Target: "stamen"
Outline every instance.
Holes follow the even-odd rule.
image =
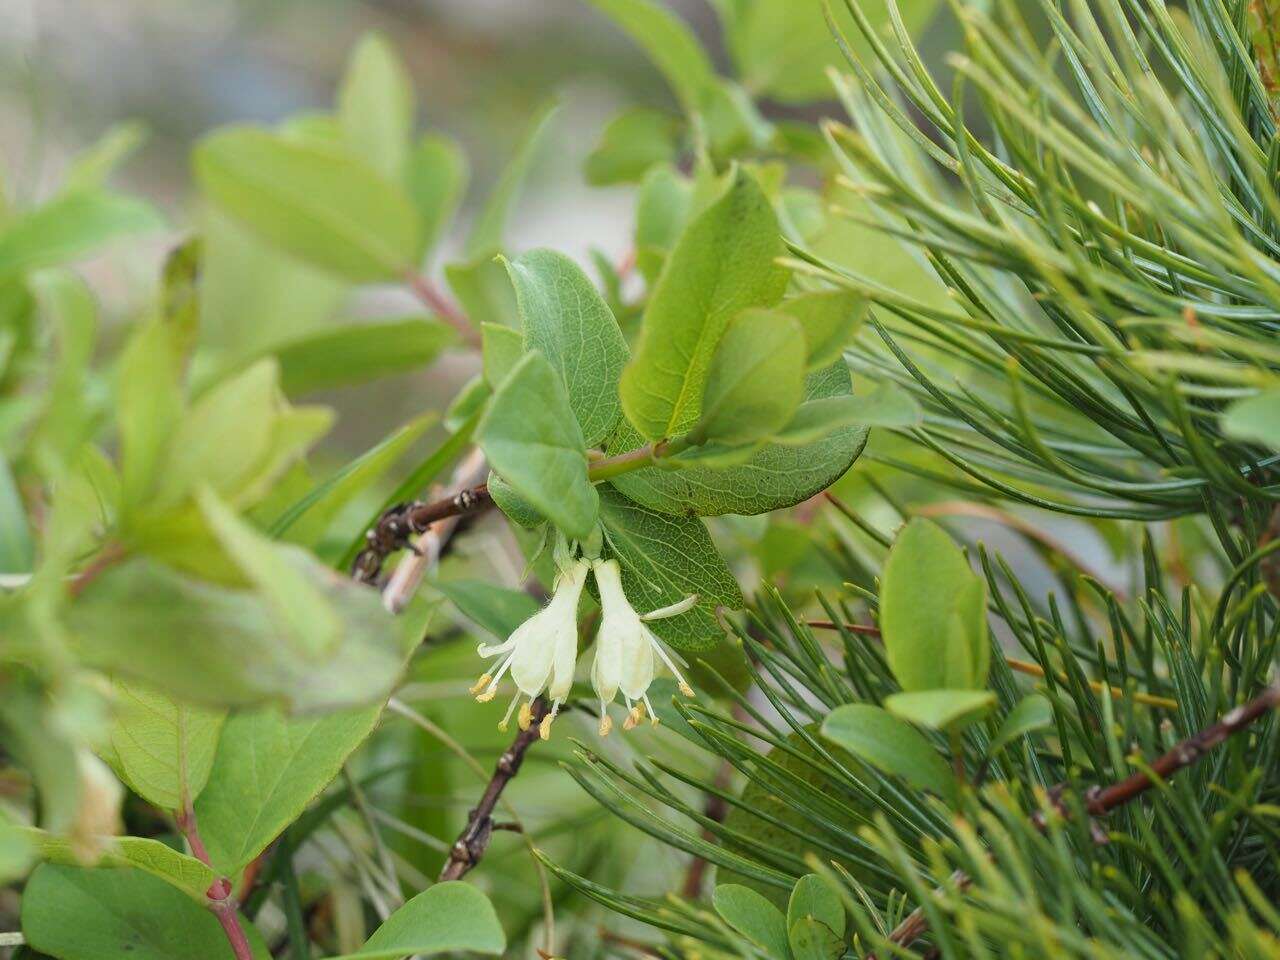
[[[695,693],[686,681],[671,656],[669,656],[657,638],[651,631],[647,631],[649,640],[663,662],[672,673],[677,681],[680,692],[687,697],[694,697]]]
[[[469,693],[474,696],[478,694],[483,689],[492,682],[493,678],[489,673],[484,673],[479,679],[469,690]]]
[[[521,696],[521,691],[517,690],[510,703],[502,719],[498,725],[498,729],[503,732],[507,731],[510,719]]]
[[[651,725],[655,727],[659,725],[660,721],[650,702],[646,692],[643,696],[643,704],[647,709],[651,719]]]
[[[484,703],[490,702],[495,698],[497,690],[497,682],[493,681],[484,691],[476,695],[477,702]]]
[[[551,726],[557,715],[560,703],[554,702],[550,713],[544,716],[539,726],[539,735],[542,740],[546,741],[550,739]]]
[[[521,731],[527,731],[532,723],[532,706],[533,700],[531,699],[521,706],[518,716],[518,726]]]

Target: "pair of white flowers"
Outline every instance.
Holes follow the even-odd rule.
[[[538,731],[543,739],[549,739],[551,725],[571,689],[576,665],[578,641],[577,612],[580,596],[589,574],[595,574],[602,611],[591,675],[593,687],[600,700],[600,735],[607,735],[613,726],[606,708],[621,692],[628,712],[623,729],[630,729],[648,713],[657,722],[647,691],[654,677],[657,657],[673,672],[684,695],[694,695],[674,661],[644,622],[683,613],[697,602],[696,595],[641,616],[625,597],[618,561],[575,559],[559,572],[550,603],[521,624],[503,644],[481,645],[477,650],[482,657],[502,657],[495,671],[485,673],[470,691],[483,703],[493,699],[503,678],[509,670],[518,689],[500,725],[504,730],[522,697],[528,697],[519,710],[518,724],[523,731],[532,724],[532,703],[545,689],[552,703],[550,712],[542,720]]]

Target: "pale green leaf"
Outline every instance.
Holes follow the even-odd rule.
[[[112,126],[95,142],[77,156],[71,163],[63,180],[62,190],[67,194],[101,188],[121,164],[137,151],[147,137],[147,130],[141,123],[130,121]]]
[[[996,702],[994,694],[989,691],[962,689],[936,689],[892,694],[884,700],[884,708],[897,717],[927,728],[937,730],[957,729],[967,726],[994,708]]]
[[[393,913],[370,937],[361,949],[332,960],[397,960],[409,954],[426,956],[455,951],[499,955],[506,950],[506,938],[491,903],[476,887],[457,881],[436,883],[414,897]]]
[[[589,0],[591,4],[612,18],[641,47],[660,71],[685,110],[691,116],[701,109],[703,99],[715,76],[710,60],[687,25],[668,10],[651,0]]]
[[[490,472],[488,480],[488,490],[496,506],[512,521],[525,528],[532,529],[546,522],[546,517],[517,493],[508,483],[495,473]]]
[[[600,142],[585,161],[584,173],[587,183],[598,186],[638,182],[652,166],[671,162],[677,154],[682,125],[678,119],[664,112],[647,108],[632,108],[615,117],[604,129]]]
[[[880,620],[887,660],[903,690],[909,692],[954,687],[982,687],[985,683],[985,671],[980,671],[983,649],[987,645],[984,583],[973,573],[962,551],[938,525],[917,517],[900,532],[888,556],[882,576],[880,594]],[[921,591],[920,584],[929,584],[928,591]]]
[[[652,285],[657,279],[671,249],[677,241],[689,217],[692,205],[693,187],[690,181],[670,165],[664,164],[649,169],[642,181],[637,199],[634,238],[637,267],[648,284]]]
[[[622,404],[629,420],[647,439],[657,439],[681,433],[697,421],[711,358],[730,320],[745,308],[770,305],[780,300],[789,274],[774,261],[784,252],[774,212],[753,177],[740,170],[724,196],[689,224],[667,260],[645,312],[641,336],[634,357],[623,373],[621,387]]]
[[[524,338],[520,331],[500,324],[486,322],[481,324],[482,351],[484,378],[491,388],[496,388],[505,380],[525,352]]]
[[[22,898],[22,929],[31,948],[63,960],[103,960],[125,957],[136,960],[235,960],[223,929],[212,912],[157,877],[132,869],[86,869],[50,864],[39,867],[28,882]],[[270,960],[271,955],[254,926],[242,917],[241,922],[256,960]]]
[[[77,191],[54,200],[7,223],[0,231],[0,278],[45,267],[73,262],[120,236],[159,229],[164,223],[149,205],[141,201],[101,191]]]
[[[1224,433],[1238,439],[1262,444],[1272,449],[1280,450],[1280,389],[1272,389],[1232,403],[1222,415],[1221,424]]]
[[[148,559],[134,559],[108,569],[84,589],[67,613],[67,630],[84,665],[153,687],[184,701],[212,706],[245,706],[279,701],[299,710],[320,710],[373,702],[385,697],[400,677],[407,655],[421,639],[421,624],[386,613],[376,592],[328,570],[302,551],[290,548],[291,557],[324,586],[326,598],[342,619],[341,643],[317,661],[302,657],[281,630],[268,602],[254,592],[195,580]]]
[[[527,349],[539,351],[559,374],[568,390],[569,404],[580,425],[587,446],[596,447],[612,432],[621,414],[617,388],[629,351],[612,312],[581,269],[565,255],[549,250],[534,250],[506,263],[515,292]]]
[[[344,625],[329,603],[312,571],[296,562],[294,548],[279,546],[242,519],[207,486],[196,490],[196,500],[204,520],[220,545],[268,605],[281,635],[291,647],[306,656],[315,658],[330,651],[339,643]]]
[[[788,927],[794,929],[794,925],[801,920],[810,919],[820,923],[838,938],[843,936],[846,923],[845,910],[839,893],[828,880],[816,874],[809,874],[800,878],[793,889],[788,903],[787,918]]]
[[[379,378],[405,373],[425,367],[458,338],[455,331],[443,322],[425,316],[411,319],[363,322],[325,330],[280,344],[273,349],[280,366],[281,388],[291,396],[362,383]]]
[[[834,483],[849,468],[864,447],[868,431],[859,425],[844,426],[814,442],[799,447],[768,443],[744,463],[726,468],[690,467],[676,471],[650,467],[615,477],[614,485],[632,499],[654,510],[675,514],[717,515],[726,514],[754,515],[769,512],[804,501]],[[850,395],[850,373],[843,361],[808,376],[805,395],[807,401]],[[644,440],[624,420],[606,448],[612,454],[638,447]]]
[[[1004,718],[992,739],[988,748],[988,756],[993,756],[1018,738],[1029,733],[1052,726],[1054,721],[1052,705],[1048,699],[1040,694],[1028,694]]]
[[[0,835],[8,828],[24,838],[37,858],[46,862],[73,867],[120,868],[135,868],[163,880],[202,906],[207,905],[207,892],[217,878],[214,871],[196,858],[187,855],[156,839],[133,837],[96,838],[106,848],[91,865],[83,863],[69,840],[33,828],[0,826]]]
[[[409,156],[405,173],[406,188],[418,212],[423,228],[422,253],[430,252],[450,226],[466,191],[469,175],[467,159],[460,146],[452,139],[439,134],[427,134],[420,139]]]
[[[775,434],[790,421],[802,399],[805,383],[805,346],[802,328],[795,319],[774,311],[754,309],[745,311],[729,324],[711,360],[702,401],[702,416],[693,432],[699,437],[727,444],[747,443]]]
[[[807,363],[810,370],[824,367],[840,359],[865,318],[867,307],[866,299],[847,291],[821,291],[802,294],[782,301],[776,309],[793,317],[802,324],[807,348]]]
[[[373,730],[382,709],[381,704],[314,717],[290,718],[273,709],[233,715],[224,726],[209,781],[195,808],[201,832],[213,866],[223,875],[233,876],[278,836],[338,774],[345,760]]]
[[[377,33],[368,33],[361,39],[350,60],[337,97],[337,112],[346,140],[352,151],[389,180],[398,181],[405,170],[415,111],[415,99],[411,80],[404,66],[387,40]]]
[[[957,790],[955,778],[947,763],[918,730],[879,707],[869,704],[849,704],[837,708],[823,721],[822,732],[824,737],[885,773],[900,777],[913,787],[934,793],[953,805],[957,800]]]
[[[223,712],[180,702],[144,687],[117,681],[114,685],[114,697],[110,733],[112,766],[132,790],[162,809],[173,811],[182,809],[186,800],[195,800],[207,782],[224,716]]]
[[[718,885],[713,892],[712,901],[716,910],[728,925],[771,958],[789,959],[789,951],[786,921],[781,912],[771,902],[755,891],[745,886],[727,883]]]
[[[393,279],[413,268],[420,248],[421,224],[407,193],[353,157],[337,151],[288,140],[254,128],[228,128],[206,137],[194,152],[195,175],[206,197],[223,211],[273,245],[309,263],[355,283]]]
[[[32,571],[35,555],[26,508],[18,489],[8,462],[4,457],[0,455],[0,573],[25,573]]]
[[[530,352],[520,361],[494,395],[477,429],[477,439],[493,467],[520,495],[572,538],[585,539],[595,526],[598,510],[598,496],[587,478],[586,444],[571,407],[565,384],[548,360],[538,352]]]

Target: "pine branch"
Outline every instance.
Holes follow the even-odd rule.
[[[1151,772],[1161,782],[1200,760],[1210,751],[1280,706],[1280,685],[1272,685],[1253,700],[1228,712],[1215,723],[1179,743],[1151,764]],[[1085,795],[1085,808],[1091,816],[1103,816],[1132,801],[1157,783],[1150,774],[1139,772],[1109,786],[1092,788]],[[888,942],[900,947],[908,947],[928,930],[928,922],[921,907],[917,907],[889,935]],[[1066,784],[1059,784],[1049,791],[1049,802],[1060,812],[1067,813],[1060,800],[1068,788]],[[956,870],[947,883],[962,892],[973,882],[964,871]],[[1043,832],[1049,824],[1040,812],[1031,817],[1033,824]],[[1104,844],[1107,840],[1104,833],[1096,831],[1094,835],[1095,843]],[[876,953],[868,953],[865,960],[876,960]],[[945,892],[945,886],[935,892]]]

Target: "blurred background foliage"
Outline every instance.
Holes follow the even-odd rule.
[[[537,153],[506,230],[510,251],[552,245],[590,269],[626,261],[636,245],[636,187],[588,161],[612,117],[637,106],[678,117],[678,100],[641,50],[603,16],[578,0],[487,0],[351,2],[344,0],[8,0],[0,30],[0,153],[9,204],[23,207],[46,199],[93,144],[138,145],[112,182],[157,204],[175,227],[142,243],[118,244],[83,267],[103,309],[102,353],[118,348],[125,323],[156,300],[162,261],[196,221],[203,225],[207,272],[223,279],[201,305],[200,360],[212,372],[319,328],[417,315],[421,307],[403,289],[352,289],[249,240],[201,209],[192,192],[188,154],[198,138],[216,126],[240,121],[270,124],[329,108],[357,38],[372,29],[388,38],[407,66],[418,100],[417,127],[446,132],[461,142],[471,176],[456,228],[441,241],[427,272],[462,255],[464,238],[540,106],[556,94],[562,105]],[[767,632],[785,649],[784,606],[825,617],[814,590],[840,591],[847,580],[871,591],[884,558],[880,535],[912,515],[936,518],[961,541],[1004,556],[1026,596],[1039,598],[1082,570],[1123,598],[1143,593],[1154,557],[1182,583],[1220,584],[1228,572],[1205,546],[1213,537],[1202,517],[1182,518],[1154,527],[1148,542],[1123,520],[1048,514],[972,492],[953,465],[904,437],[878,430],[857,468],[831,490],[845,510],[812,501],[768,516],[722,518],[712,528],[741,582],[754,591],[767,579],[779,593],[766,601]],[[356,949],[377,921],[378,907],[435,877],[508,736],[495,729],[493,711],[465,694],[476,672],[474,645],[510,628],[501,618],[467,618],[465,601],[442,607],[393,709],[332,790],[332,814],[314,834],[294,836],[300,897],[318,939],[335,953]],[[830,90],[824,67],[841,62],[816,1],[673,0],[667,4],[693,28],[722,74],[735,77],[788,140],[790,187],[826,191],[823,200],[857,214],[867,202],[835,181],[836,163],[817,134],[823,118],[848,118]],[[706,893],[711,881],[692,870],[689,852],[654,840],[615,817],[562,768],[596,720],[571,714],[554,741],[532,751],[506,798],[540,849],[564,871],[626,894]],[[654,929],[598,904],[539,867],[519,833],[502,830],[471,880],[492,895],[517,958],[537,956],[549,897],[561,954],[574,960],[641,954]],[[306,391],[306,400],[335,408],[335,427],[312,456],[311,473],[324,476],[424,411],[443,410],[479,369],[479,357],[458,350],[375,382]],[[810,255],[941,310],[951,301],[921,254],[850,219],[829,218],[797,201],[795,227]],[[526,549],[494,515],[475,521],[442,563],[440,579],[454,584],[454,601],[480,583],[521,589]],[[669,713],[663,726],[591,743],[592,753],[624,767],[643,754],[686,780],[675,792],[696,810],[706,799],[693,784],[708,777],[707,754],[688,738],[688,718]],[[946,7],[922,1],[904,4],[906,23],[942,90],[952,75],[942,53],[959,45],[961,29]],[[334,562],[393,487],[389,481],[346,505],[316,550]],[[753,684],[741,650],[726,644],[712,665],[735,691]],[[147,837],[168,827],[136,796],[125,809],[127,831]],[[268,939],[279,938],[288,921],[276,900],[249,904]],[[439,445],[446,432],[435,424],[404,452],[409,463]],[[15,929],[19,893],[0,889],[0,929]],[[814,698],[801,696],[774,712],[810,721]],[[726,765],[716,786],[735,795],[747,781]],[[91,372],[86,392],[105,404],[106,376]],[[718,690],[714,670],[702,666],[700,687]],[[1027,29],[1044,39],[1049,26],[1033,17]],[[767,164],[768,149],[737,151]],[[638,282],[632,274],[622,300],[634,300]],[[854,392],[871,390],[856,367]],[[836,612],[852,617],[866,611],[855,603]],[[734,694],[725,694],[715,708],[731,711]],[[985,137],[984,121],[973,116],[970,129]]]

